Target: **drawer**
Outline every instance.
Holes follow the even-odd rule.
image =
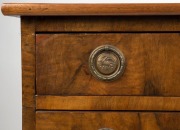
[[[58,34],[36,34],[36,88],[37,94],[50,95],[136,95],[143,96],[141,95],[154,96],[180,96],[180,79],[179,81],[180,74],[180,52],[179,54],[180,46],[179,42],[180,40],[180,33],[60,33]],[[99,46],[108,44],[114,46],[122,52],[126,60],[126,66],[123,75],[119,78],[111,82],[107,82],[94,78],[90,72],[88,65],[88,60],[92,51]]]
[[[48,112],[44,111],[39,111],[37,112],[36,113],[36,130],[180,130],[180,113],[176,112],[166,112],[168,113],[162,112],[97,112],[85,111],[87,112],[79,111],[75,111],[77,112],[71,111],[52,111]],[[109,128],[110,129],[105,129],[105,128]]]

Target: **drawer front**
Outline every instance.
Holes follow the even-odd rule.
[[[179,33],[109,33],[69,33],[64,34],[36,34],[36,88],[37,94],[50,95],[133,95],[164,96],[180,96],[180,63],[180,37]],[[107,82],[99,80],[93,77],[89,69],[88,64],[89,57],[92,51],[99,46],[108,44],[112,45],[119,49],[123,53],[126,60],[126,66],[123,75],[115,81]]]
[[[180,130],[180,113],[168,112],[167,113],[163,112],[88,112],[90,111],[84,112],[60,112],[62,111],[56,112],[47,112],[39,111],[37,112],[36,113],[36,130]]]

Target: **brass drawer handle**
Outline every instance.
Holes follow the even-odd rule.
[[[91,54],[90,53],[89,62],[89,67],[92,74],[95,78],[105,81],[111,81],[116,79],[122,75],[124,71],[125,65],[125,58],[122,52],[117,48],[113,46],[109,45],[102,45],[104,46],[100,46],[93,50]]]
[[[114,129],[106,128],[101,128],[99,129],[97,130],[112,130]]]

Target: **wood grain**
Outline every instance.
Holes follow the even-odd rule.
[[[45,32],[96,32],[148,32],[169,31],[180,31],[180,16],[138,16],[134,17],[130,16],[100,16],[102,17],[96,16],[73,16],[69,17],[65,16],[58,17],[58,16],[54,17],[52,16],[50,17],[37,17],[36,20],[36,31],[40,33]]]
[[[24,130],[35,130],[35,26],[34,19],[32,18],[26,17],[22,17],[21,20],[21,26],[22,36],[21,34],[22,40],[22,103],[23,107],[22,111],[23,115],[22,120],[23,127],[21,128]]]
[[[179,88],[180,80],[179,81],[180,73],[180,46],[179,42],[180,38],[179,33],[109,33],[70,33],[68,34],[40,34],[36,35],[36,65],[37,69],[36,85],[37,94],[54,95],[131,95],[129,96],[137,95],[160,96],[180,96],[180,86]],[[111,82],[105,82],[97,80],[90,74],[88,66],[88,59],[91,52],[97,47],[106,44],[114,45],[124,53],[126,60],[126,68],[122,77],[115,81]]]
[[[97,130],[101,128],[110,128],[114,130],[180,130],[180,79],[180,33],[180,4],[49,4],[39,3],[35,4],[31,3],[26,4],[20,3],[12,3],[10,4],[3,4],[1,9],[4,15],[17,15],[21,16],[22,47],[22,114],[22,130]],[[115,46],[123,52],[126,58],[127,64],[125,72],[121,78],[115,81],[109,83],[100,81],[93,78],[88,69],[88,59],[90,54],[96,47],[105,44],[110,44]],[[34,17],[26,17],[28,16],[36,16]]]
[[[168,113],[160,112],[149,112],[151,113],[145,112],[72,112],[45,112],[40,111],[36,112],[36,130],[61,130],[59,129],[66,130],[98,130],[101,128],[110,128],[114,130],[179,130],[180,128],[180,113],[176,112],[176,113],[172,112],[174,113],[166,112]]]
[[[36,99],[36,109],[39,110],[130,110],[135,111],[133,110],[154,111],[180,111],[180,97],[157,97],[137,96],[37,96]]]
[[[5,3],[2,7],[2,11],[4,15],[8,15],[35,16],[41,16],[46,15],[50,16],[69,15],[69,16],[76,15],[122,15],[180,15],[180,4],[176,3],[177,4],[169,4],[171,3],[165,4],[56,4],[58,3],[53,4],[41,3],[37,4],[31,3],[26,4],[20,3],[8,3],[10,4]]]

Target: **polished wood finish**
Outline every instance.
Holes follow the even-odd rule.
[[[179,60],[180,54],[179,52],[180,46],[179,42],[180,38],[178,33],[130,33],[115,33],[117,34],[109,33],[75,33],[71,34],[40,34],[36,35],[36,86],[37,94],[56,95],[130,95],[128,96],[137,95],[160,96],[180,96],[180,79],[179,81],[180,73],[180,67]],[[126,67],[123,76],[117,80],[112,82],[105,82],[95,79],[91,74],[88,67],[88,61],[90,53],[97,47],[106,44],[113,45],[120,49],[126,58]]]
[[[110,128],[114,130],[180,130],[180,79],[180,43],[180,4],[32,4],[14,3],[12,4],[3,4],[2,9],[3,15],[21,16],[22,44],[22,85],[23,117],[22,126],[23,130],[97,130],[101,128]],[[121,78],[112,82],[103,82],[93,78],[89,71],[88,64],[88,58],[91,53],[98,45],[110,44],[119,48],[124,54],[126,58],[127,64],[125,72]]]
[[[54,17],[50,16],[52,17],[37,17],[36,20],[36,30],[38,33],[57,32],[107,32],[156,32],[160,32],[164,31],[167,32],[180,31],[180,16],[138,16],[134,17],[130,16],[100,16],[102,17],[96,16],[80,16],[82,17],[75,16],[69,17],[65,16],[57,17],[58,16]]]
[[[21,20],[21,28],[22,36],[21,34],[22,40],[22,81],[22,106],[23,104],[22,113],[23,116],[22,121],[23,126],[22,130],[35,130],[35,23],[33,18],[26,17],[22,17]]]
[[[112,15],[160,15],[180,15],[180,4],[130,4],[56,4],[49,4],[45,3],[35,4],[31,3],[27,4],[19,3],[13,3],[9,4],[5,3],[2,7],[2,11],[4,15],[12,15],[31,16],[57,16],[62,15],[60,16],[84,15]]]
[[[66,130],[98,130],[101,128],[110,128],[114,130],[179,130],[180,128],[180,113],[160,112],[72,112],[47,112],[39,111],[41,112],[36,112],[36,130],[61,130],[59,129]]]
[[[37,96],[36,99],[36,109],[39,110],[126,110],[151,111],[180,111],[180,97],[158,97],[138,96],[111,96],[113,97],[105,96]]]

